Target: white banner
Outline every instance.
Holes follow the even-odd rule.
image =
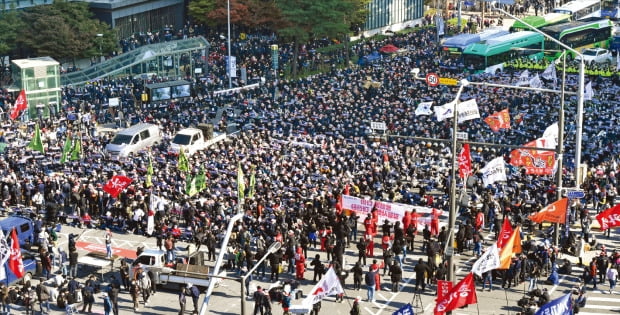
[[[435,106],[434,109],[438,121],[442,121],[445,119],[453,117],[454,113],[453,115],[454,102],[452,102],[439,106]]]
[[[5,264],[8,260],[10,256],[10,251],[11,251],[9,247],[5,236],[2,230],[0,228],[0,280],[2,280],[6,279],[6,273]]]
[[[523,71],[520,76],[517,83],[516,82],[516,86],[524,86],[529,85],[529,72],[527,69]]]
[[[485,253],[481,255],[481,256],[473,265],[471,271],[477,275],[481,277],[484,272],[500,267],[500,262],[499,251],[496,242],[490,247],[489,247]]]
[[[432,115],[433,111],[432,110],[432,106],[433,102],[431,101],[429,102],[423,102],[418,105],[415,111],[415,115],[417,116],[424,115]]]
[[[360,222],[363,222],[367,215],[371,213],[373,209],[376,209],[379,222],[386,220],[393,222],[401,221],[406,212],[410,212],[415,209],[418,216],[418,225],[430,224],[431,222],[432,208],[408,205],[404,204],[382,202],[380,201],[368,200],[346,195],[342,195],[342,206],[344,210],[354,211],[358,214]],[[442,215],[443,211],[437,209],[439,217]],[[439,226],[444,226],[441,222]]]
[[[322,300],[326,296],[334,295],[344,293],[344,291],[337,275],[333,268],[330,268],[327,272],[309,293],[307,297],[302,301],[302,305],[310,306],[315,304]]]
[[[546,128],[546,129],[543,134],[542,139],[546,139],[545,146],[547,148],[555,148],[557,145],[559,134],[559,130],[558,123],[555,123]]]
[[[505,163],[503,157],[497,157],[489,162],[481,171],[482,173],[483,184],[486,186],[498,181],[507,181],[505,170]]]
[[[479,110],[477,103],[475,99],[471,99],[464,102],[459,103],[457,108],[458,118],[458,124],[472,119],[480,118]]]

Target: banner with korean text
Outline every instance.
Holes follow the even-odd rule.
[[[363,222],[367,214],[371,213],[375,209],[376,209],[380,223],[387,219],[388,221],[393,222],[401,221],[404,216],[405,212],[410,212],[415,209],[419,216],[417,220],[418,224],[425,225],[431,223],[432,213],[433,208],[408,205],[404,204],[394,203],[363,199],[346,195],[342,195],[342,206],[343,210],[355,211],[359,217],[358,221]],[[441,215],[443,211],[439,210],[439,215]]]

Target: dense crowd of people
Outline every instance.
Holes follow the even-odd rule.
[[[240,92],[213,95],[223,75],[216,59],[212,61],[212,81],[195,81],[193,97],[160,104],[138,102],[144,81],[129,78],[100,80],[84,87],[63,87],[61,108],[48,119],[39,120],[46,151],[42,154],[24,148],[33,131],[34,123],[8,122],[3,126],[0,142],[8,143],[0,157],[1,196],[3,209],[29,209],[35,219],[52,226],[60,220],[118,232],[146,234],[148,213],[155,215],[153,236],[163,245],[165,240],[190,240],[206,247],[210,259],[214,259],[230,216],[240,210],[247,215],[235,227],[227,253],[227,267],[240,273],[251,268],[273,241],[282,242],[282,250],[272,254],[257,271],[260,278],[270,271],[270,280],[277,281],[284,267],[299,281],[306,281],[305,267],[309,249],[321,252],[312,263],[315,281],[322,276],[320,271],[333,267],[344,283],[350,273],[353,277],[353,288],[359,290],[365,282],[370,302],[387,274],[392,290],[398,292],[404,264],[415,265],[416,290],[447,276],[447,266],[443,259],[447,229],[419,223],[417,213],[408,213],[399,223],[381,222],[376,212],[360,219],[337,208],[343,191],[353,196],[446,210],[448,205],[450,149],[442,140],[451,138],[450,121],[437,121],[434,115],[415,115],[416,105],[425,100],[441,106],[454,98],[455,87],[430,87],[416,78],[411,69],[443,73],[436,61],[437,47],[433,28],[425,28],[404,35],[398,34],[381,41],[369,40],[352,46],[350,53],[363,56],[390,42],[407,53],[385,57],[364,67],[337,68],[305,78],[278,81],[276,90],[272,84]],[[557,272],[556,255],[563,249],[579,252],[591,235],[589,229],[592,219],[584,205],[595,204],[598,211],[614,204],[618,183],[617,146],[612,145],[617,136],[616,83],[597,76],[590,76],[596,95],[586,103],[583,160],[589,167],[585,183],[586,198],[571,205],[571,221],[582,223],[582,238],[566,237],[564,249],[533,241],[523,256],[514,261],[510,269],[497,275],[508,288],[535,275]],[[482,233],[498,232],[504,218],[527,229],[532,238],[535,230],[526,217],[559,197],[554,177],[529,175],[519,168],[509,167],[508,182],[484,186],[478,172],[470,193],[470,204],[459,204],[459,229],[455,236],[458,254],[481,254],[485,240]],[[511,129],[493,133],[481,119],[458,125],[474,141],[518,145],[534,140],[557,118],[560,95],[471,85],[461,96],[462,100],[476,98],[482,118],[508,107],[513,119]],[[230,141],[219,142],[189,158],[191,169],[188,173],[177,169],[178,157],[169,153],[169,140],[181,127],[212,122],[212,113],[230,105],[234,110],[214,123],[220,132],[232,121],[244,127],[239,133],[229,135]],[[136,156],[114,160],[102,150],[113,135],[101,131],[100,122],[150,122],[161,127],[165,141]],[[576,98],[565,99],[567,127],[563,168],[555,173],[563,175],[564,186],[575,187],[574,168]],[[257,75],[263,76],[271,66],[266,49],[270,42],[258,39],[250,45],[239,46],[241,59],[252,63]],[[497,156],[508,156],[509,150],[477,146],[471,151],[475,171]],[[498,75],[448,74],[474,82],[515,83],[520,73],[509,71]],[[133,179],[132,185],[115,199],[101,189],[108,179],[120,173]],[[80,137],[83,153],[77,160],[59,163],[65,137]],[[196,175],[203,166],[207,173],[207,187],[192,198],[185,193],[186,177]],[[255,175],[255,186],[246,183],[245,202],[238,204],[238,166],[247,176]],[[359,252],[358,264],[342,265],[344,249],[354,243]],[[370,128],[370,121],[386,122],[387,132],[379,137]],[[102,106],[113,96],[121,96],[123,106],[117,110]],[[576,76],[567,74],[567,89],[575,92]],[[138,284],[130,289],[136,309],[140,289]],[[149,162],[153,167],[152,186],[145,185]],[[405,259],[411,252],[421,253],[428,259]],[[493,284],[494,275],[484,276],[481,282]],[[152,205],[151,194],[162,201]],[[282,47],[281,56],[288,56],[287,47]],[[365,226],[358,236],[359,222]],[[181,300],[191,293],[190,287]]]

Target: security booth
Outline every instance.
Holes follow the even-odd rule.
[[[40,57],[35,58],[12,60],[11,65],[14,82],[9,91],[18,93],[22,90],[25,91],[28,109],[24,114],[26,120],[44,118],[46,118],[58,112],[61,99],[61,92],[59,63],[51,57]]]
[[[148,101],[152,103],[164,102],[175,99],[181,99],[191,97],[191,82],[184,80],[179,80],[173,81],[159,83],[149,84],[145,85],[148,95]]]

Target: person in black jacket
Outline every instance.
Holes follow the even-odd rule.
[[[320,254],[316,254],[314,260],[309,264],[314,267],[313,283],[317,283],[317,277],[318,275],[318,280],[320,280],[325,271],[324,266],[320,259]]]
[[[366,250],[367,244],[366,240],[362,237],[361,239],[360,237],[358,244],[357,243],[358,255],[358,262],[362,262],[363,261],[362,265],[366,265]]]
[[[349,272],[353,273],[354,286],[354,290],[361,290],[361,283],[363,274],[363,270],[360,264],[360,262],[356,262],[356,263]]]
[[[417,265],[413,268],[416,274],[416,279],[415,290],[418,291],[420,284],[423,290],[425,290],[425,286],[426,284],[425,280],[426,274],[430,274],[431,270],[429,266],[424,262],[422,258],[420,258]]]
[[[269,260],[271,268],[271,273],[270,280],[273,281],[278,281],[279,279],[279,270],[282,258],[282,255],[281,250],[279,250],[269,255]]]
[[[393,261],[392,265],[390,267],[390,274],[392,285],[392,292],[398,292],[399,290],[399,282],[401,281],[402,277],[402,269],[398,262],[397,261]]]

